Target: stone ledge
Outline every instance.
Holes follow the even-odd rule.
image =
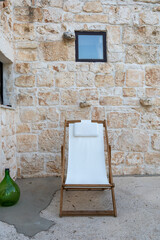
[[[6,105],[0,105],[0,108],[12,110],[16,111],[14,110],[17,110],[13,107],[10,107]]]
[[[5,38],[3,35],[0,38],[0,58],[1,62],[6,63],[13,63],[14,59],[14,52],[10,44]]]

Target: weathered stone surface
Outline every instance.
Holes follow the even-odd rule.
[[[91,68],[87,69],[87,71],[90,70],[92,72],[102,74],[102,73],[106,74],[110,74],[114,72],[114,68],[113,64],[107,63],[98,63],[98,61],[95,65],[95,63],[90,63],[89,67]],[[81,71],[83,70],[81,66]],[[83,65],[84,67],[84,62]]]
[[[120,44],[121,40],[121,36],[120,27],[118,26],[107,26],[108,43],[111,44]]]
[[[54,92],[50,90],[46,91],[48,90],[42,90],[38,92],[38,99],[39,105],[43,106],[47,105],[45,106],[50,105],[55,105],[59,104],[59,93]]]
[[[124,64],[123,63],[119,63],[117,64],[116,64],[115,79],[115,85],[118,86],[124,86],[125,76]]]
[[[36,152],[37,150],[37,137],[36,135],[26,134],[24,135],[17,135],[17,151],[20,152]]]
[[[137,27],[125,27],[123,35],[123,43],[132,44],[140,44],[142,43],[147,44],[145,43],[152,44],[150,43],[154,44],[156,43],[159,44],[160,42],[160,27],[158,26],[139,26]]]
[[[62,143],[62,136],[61,132],[57,131],[59,130],[52,129],[48,129],[50,130],[45,130],[40,133],[38,141],[38,145],[39,151],[44,152],[60,152],[60,148]]]
[[[134,128],[138,126],[140,119],[140,115],[137,113],[123,113],[117,112],[113,112],[108,114],[107,115],[107,123],[110,128]]]
[[[149,152],[144,154],[146,155],[144,156],[145,158],[145,162],[150,165],[151,165],[155,166],[153,165],[158,166],[160,165],[160,153],[156,152]]]
[[[125,157],[124,152],[113,152],[112,155],[112,160],[111,160],[113,165],[117,165],[124,164],[125,160]]]
[[[73,87],[74,85],[75,77],[75,73],[73,72],[59,72],[61,73],[57,73],[56,76],[55,86],[58,87],[62,88],[69,87]]]
[[[18,73],[25,74],[29,73],[30,69],[30,64],[28,63],[17,63],[15,66],[15,71]]]
[[[42,55],[45,61],[64,61],[68,60],[68,48],[66,44],[64,42],[60,41],[56,41],[54,42],[47,42],[41,43],[41,44],[40,48],[41,46]]]
[[[157,63],[157,47],[155,46],[148,46],[136,45],[134,46],[128,46],[126,49],[126,63],[136,63],[140,64],[151,63]]]
[[[78,101],[78,98],[77,91],[73,90],[62,90],[61,93],[61,105],[77,105]]]
[[[152,4],[156,3],[159,3],[159,0],[133,0],[136,2],[150,3],[154,3]]]
[[[103,107],[93,107],[92,112],[92,119],[98,120],[102,119],[101,120],[105,119],[105,108]]]
[[[98,103],[99,98],[97,89],[82,89],[84,90],[80,90],[79,93],[78,99],[80,102],[84,102],[85,101],[93,105],[97,105]]]
[[[31,75],[21,75],[21,76],[15,79],[15,85],[18,87],[31,87],[35,86],[35,76]]]
[[[23,91],[21,90],[17,95],[17,104],[20,106],[33,106],[35,103],[35,95],[33,91]]]
[[[131,22],[131,11],[129,7],[125,6],[111,6],[109,9],[109,23],[114,24],[130,24]]]
[[[49,9],[44,9],[44,20],[47,24],[48,22],[61,23],[62,21],[62,19],[63,13],[61,9],[51,8],[47,8]]]
[[[136,97],[136,92],[135,88],[123,88],[123,97]]]
[[[73,0],[69,0],[65,1],[63,6],[63,10],[69,12],[77,13],[81,12],[82,8],[82,4],[84,4],[80,1],[79,0],[71,1]]]
[[[54,78],[53,71],[45,70],[43,71],[41,71],[37,73],[37,86],[40,87],[53,87],[54,85]]]
[[[95,75],[91,72],[77,72],[76,75],[76,83],[77,87],[93,87],[94,85],[94,81]]]
[[[25,24],[14,23],[13,28],[14,34],[14,38],[17,40],[22,40],[20,41],[27,40],[33,40],[35,37],[34,29],[34,25],[31,23],[26,23],[28,24],[24,23]]]
[[[66,107],[60,108],[60,121],[62,128],[64,125],[65,118],[67,120],[87,119],[90,119],[91,113],[90,108],[80,108],[69,106],[68,105],[66,109]]]
[[[86,15],[82,14],[84,15],[77,15],[75,16],[75,20],[76,22],[89,23],[93,23],[97,22],[102,23],[108,23],[108,16],[106,15]]]
[[[146,70],[146,76],[145,74],[146,84],[147,86],[158,87],[160,86],[160,67],[158,66],[156,67],[147,67]]]
[[[21,109],[20,114],[20,120],[25,123],[32,123],[40,121],[42,121],[46,120],[46,109],[40,108],[37,109],[33,108],[23,108],[25,109]]]
[[[51,121],[54,122],[58,122],[59,120],[59,113],[56,108],[57,107],[49,107],[47,110],[47,114],[46,118]]]
[[[37,51],[30,49],[32,50],[29,49],[25,50],[21,49],[20,51],[19,49],[17,56],[17,60],[22,61],[36,61],[37,59]]]
[[[41,176],[43,174],[44,166],[44,157],[39,154],[21,154],[20,159],[20,163],[22,171],[21,173],[23,177],[27,177],[30,176],[34,177],[37,176]]]
[[[114,84],[114,79],[112,75],[96,75],[95,80],[95,86],[98,87],[109,87],[107,86],[111,87],[112,86],[113,88]]]
[[[152,147],[155,151],[156,150],[160,151],[160,134],[156,134],[156,133],[152,135],[151,140]]]
[[[148,151],[149,143],[149,137],[147,133],[146,132],[139,129],[133,129],[129,130],[122,130],[122,131],[117,140],[117,143],[115,147],[118,150],[124,151],[137,152],[146,152]]]
[[[120,97],[110,96],[106,96],[108,97],[101,97],[100,100],[100,105],[113,106],[118,106],[122,105],[122,98]]]
[[[133,69],[129,69],[128,71],[127,69],[126,76],[126,86],[131,87],[140,87],[144,85],[145,73],[144,71],[140,70]]]
[[[54,155],[47,155],[49,154],[45,155],[46,163],[46,170],[47,174],[49,174],[53,175],[53,173],[58,174],[62,173],[61,172],[61,157],[58,155],[52,156]]]
[[[157,13],[154,13],[150,11],[146,12],[140,13],[139,18],[140,16],[140,24],[143,25],[155,25],[159,23],[159,17]]]
[[[83,7],[83,11],[88,12],[93,12],[96,13],[104,11],[103,10],[102,6],[100,1],[92,1],[90,2],[86,2]]]
[[[17,124],[16,129],[16,133],[29,133],[30,131],[30,126],[27,124]]]
[[[14,9],[14,12],[15,18],[17,21],[26,22],[42,22],[43,18],[43,13],[41,8],[35,8],[29,7],[21,8],[23,7],[18,7]]]
[[[135,153],[128,153],[126,156],[126,164],[129,165],[135,165],[139,166],[143,164],[144,160],[143,158],[143,154],[141,153],[137,153],[133,152]]]

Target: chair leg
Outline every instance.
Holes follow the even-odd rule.
[[[63,186],[61,186],[60,199],[60,211],[59,216],[62,217],[62,213],[63,203],[63,189],[64,191]]]
[[[111,189],[112,193],[112,198],[113,206],[114,216],[117,217],[117,211],[116,207],[115,194],[113,186]]]

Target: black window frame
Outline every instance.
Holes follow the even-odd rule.
[[[4,63],[0,62],[0,104],[4,105],[3,104],[3,64]]]
[[[75,31],[75,51],[76,57],[75,55],[76,62],[107,62],[107,51],[106,36],[106,32],[102,31],[97,31],[99,32],[93,31]],[[79,59],[79,52],[78,54],[79,43],[78,36],[81,35],[99,35],[103,36],[103,59]]]

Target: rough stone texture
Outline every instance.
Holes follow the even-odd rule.
[[[17,121],[13,126],[11,120],[7,119],[7,127],[2,126],[1,130],[3,153],[1,158],[11,159],[14,154],[13,163],[9,160],[15,176],[18,168],[18,176],[34,176],[34,170],[40,160],[40,169],[35,175],[42,176],[60,174],[60,148],[62,141],[63,124],[65,119],[107,119],[109,136],[109,140],[113,149],[112,154],[114,165],[113,174],[159,174],[158,155],[160,151],[159,143],[160,119],[160,35],[159,0],[112,1],[96,0],[92,1],[70,0],[32,0],[15,1],[7,0],[4,4],[0,2],[0,31],[13,47],[14,51],[14,62],[8,69],[5,79],[8,94],[11,99],[11,105],[16,98],[17,110],[16,108]],[[75,41],[63,40],[63,32],[85,31],[107,31],[107,63],[95,62],[75,62]],[[84,108],[78,107],[81,102],[87,102],[88,107]],[[141,103],[143,99],[150,102],[149,107]],[[10,136],[10,140],[4,138],[5,135]],[[149,164],[149,155],[153,164]],[[28,171],[33,165],[33,172]],[[12,140],[17,136],[17,141]],[[34,144],[29,144],[32,139]],[[41,163],[43,154],[43,165]]]

